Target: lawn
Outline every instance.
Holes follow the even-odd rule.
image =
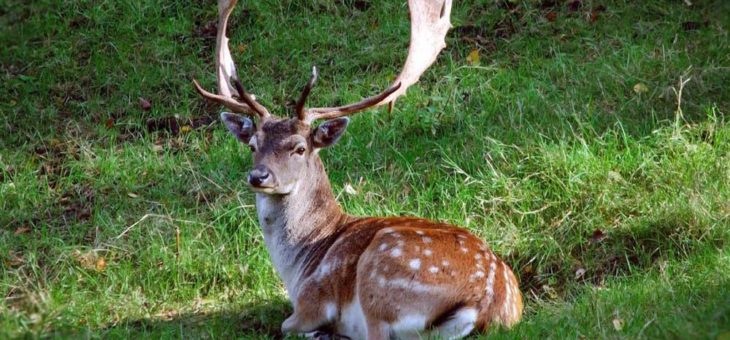
[[[321,153],[342,208],[355,215],[415,215],[462,225],[486,240],[516,270],[526,299],[525,319],[516,328],[478,335],[489,338],[680,338],[730,339],[730,123],[730,1],[479,1],[455,1],[450,34],[439,60],[391,111],[379,110],[356,115],[339,145]],[[229,136],[215,119],[222,108],[203,102],[191,87],[192,77],[213,89],[216,6],[213,1],[7,1],[0,2],[0,223],[0,338],[36,337],[91,338],[280,338],[279,325],[290,311],[284,288],[270,264],[245,178],[251,162],[248,149]],[[396,76],[406,54],[409,29],[405,1],[358,0],[272,1],[240,2],[230,24],[231,48],[245,86],[278,115],[288,115],[313,64],[320,69],[320,81],[309,99],[314,107],[348,103],[380,91]]]

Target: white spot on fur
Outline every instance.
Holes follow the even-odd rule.
[[[466,235],[462,234],[457,234],[457,237],[461,239],[466,239],[467,237]]]
[[[489,273],[487,279],[486,288],[487,300],[487,304],[490,305],[494,296],[494,285],[496,266],[496,262],[491,262],[489,268]]]
[[[445,260],[443,260],[441,264],[443,265],[441,266],[448,267],[450,265],[449,261]]]
[[[379,276],[378,278],[378,282],[379,286],[384,287],[386,283],[386,281],[384,277],[383,276]]]
[[[417,233],[416,234],[420,235],[424,235],[424,232],[420,230],[419,230],[415,232]]]
[[[422,237],[422,241],[425,243],[431,243],[432,241],[433,240],[429,237],[426,236]]]
[[[336,303],[330,302],[325,305],[325,315],[326,319],[330,321],[334,321],[337,314],[337,308],[335,304]]]
[[[409,267],[414,270],[416,270],[420,268],[421,261],[419,260],[421,259],[411,259],[409,262]]]
[[[480,278],[485,276],[485,273],[482,271],[478,271],[474,274],[475,276]]]
[[[483,257],[482,256],[480,253],[476,253],[478,254],[475,254],[474,258],[477,260],[479,260]]]
[[[426,325],[427,317],[424,315],[414,314],[410,314],[412,315],[407,315],[400,318],[395,322],[391,326],[392,331],[397,332],[420,331],[424,329]]]
[[[468,252],[468,249],[464,247],[462,247],[461,246],[460,251],[466,253]]]
[[[401,249],[396,247],[391,250],[390,255],[393,257],[398,257],[402,254],[402,250]]]
[[[405,244],[403,240],[397,240],[397,245],[399,246],[403,246]]]
[[[402,236],[401,234],[394,232],[390,234],[392,235],[392,236],[396,238],[401,238]]]
[[[397,278],[386,282],[389,287],[404,289],[417,293],[437,293],[445,290],[443,287],[424,284],[418,281],[415,281],[409,278],[407,279],[401,278]]]
[[[510,310],[510,306],[512,305],[512,295],[513,295],[511,282],[510,282],[508,274],[508,269],[506,265],[502,264],[503,268],[503,273],[505,289],[505,294],[506,294],[502,308],[503,310],[503,314],[507,314]]]
[[[436,273],[440,270],[435,266],[430,266],[429,269],[430,272],[432,273]]]
[[[387,228],[382,229],[384,234],[389,234],[394,232],[394,229],[389,227]]]
[[[379,246],[379,250],[382,251],[383,251],[387,250],[388,246],[388,244],[384,243],[383,243]]]
[[[322,277],[328,275],[331,271],[332,270],[332,266],[330,262],[324,262],[320,265],[319,270],[319,275],[317,276]]]
[[[432,254],[432,250],[430,249],[425,249],[424,251],[424,255],[427,256],[431,256]]]

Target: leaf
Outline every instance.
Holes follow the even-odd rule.
[[[190,125],[185,125],[180,128],[180,133],[188,133],[192,131],[192,129]]]
[[[245,49],[246,51],[247,45],[245,44],[238,44],[237,47],[238,52],[240,53],[244,53]]]
[[[357,195],[357,192],[351,184],[347,183],[346,185],[345,183],[344,190],[345,192],[350,195]]]
[[[569,2],[567,5],[569,11],[572,12],[578,11],[582,6],[582,1],[580,0],[576,0]]]
[[[114,118],[110,117],[105,121],[105,124],[106,128],[110,129],[114,127],[115,123],[115,122]]]
[[[706,26],[706,23],[693,21],[682,22],[682,27],[684,31],[690,31],[697,30]]]
[[[18,228],[14,231],[14,235],[16,236],[22,234],[28,233],[30,230],[30,228],[26,226],[23,226]]]
[[[95,268],[97,272],[103,272],[105,269],[107,265],[107,264],[104,258],[103,257],[99,257],[96,261]]]
[[[467,63],[468,63],[471,65],[479,65],[480,59],[480,57],[478,49],[473,49],[468,55],[466,59]]]
[[[72,255],[83,269],[89,270],[96,269],[96,265],[98,258],[96,253],[92,250],[83,253],[78,249],[73,251]]]
[[[555,22],[557,19],[557,13],[552,11],[546,14],[545,17],[549,22]]]
[[[16,267],[21,265],[25,263],[25,259],[23,255],[19,252],[15,252],[11,250],[8,255],[9,258],[5,260],[6,264],[11,267]]]
[[[139,97],[139,102],[140,108],[144,111],[149,111],[152,107],[152,106],[151,102],[141,97]]]
[[[585,275],[586,271],[584,268],[580,268],[576,270],[575,275],[575,279],[578,280],[582,278]]]
[[[641,83],[638,83],[633,86],[633,91],[638,94],[642,94],[648,92],[648,88],[645,84]]]
[[[612,321],[614,329],[619,332],[623,330],[624,326],[624,320],[616,316],[615,316]]]
[[[556,299],[558,298],[558,294],[556,290],[552,287],[546,284],[541,287],[544,292],[548,297],[552,299]]]
[[[615,171],[608,171],[608,172],[607,176],[610,181],[615,182],[624,182],[624,180],[620,173]]]
[[[599,18],[599,11],[595,10],[592,10],[589,15],[588,20],[591,23],[595,23]]]
[[[137,198],[140,196],[137,194],[132,192],[128,192],[127,195],[131,198]]]
[[[591,243],[598,243],[605,239],[607,236],[603,231],[599,229],[595,229],[592,235],[589,240],[590,240]]]
[[[29,320],[31,324],[37,324],[42,321],[42,317],[40,314],[36,313],[33,313],[29,315]]]

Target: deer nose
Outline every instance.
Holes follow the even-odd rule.
[[[248,181],[251,186],[256,187],[260,187],[264,185],[271,177],[269,172],[267,168],[263,166],[259,165],[249,172],[248,177]]]

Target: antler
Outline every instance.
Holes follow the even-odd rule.
[[[359,102],[337,107],[305,108],[305,102],[317,78],[316,68],[313,68],[312,76],[304,88],[296,105],[297,118],[307,124],[320,119],[330,119],[353,114],[374,107],[390,103],[390,109],[398,97],[405,94],[408,87],[417,82],[422,74],[436,59],[441,50],[445,47],[445,36],[451,26],[450,19],[452,0],[408,0],[411,22],[411,33],[408,54],[403,69],[390,87],[379,94],[364,99]],[[197,81],[193,80],[196,90],[205,98],[225,106],[234,112],[252,114],[265,117],[270,115],[267,109],[260,104],[244,90],[236,74],[236,68],[229,50],[226,34],[227,21],[238,0],[218,0],[219,18],[216,45],[216,59],[218,94],[209,93],[201,87]],[[234,90],[244,102],[240,102],[233,97]]]
[[[238,0],[218,0],[218,6],[219,14],[217,31],[215,55],[217,85],[219,94],[213,94],[203,89],[197,81],[193,78],[193,83],[198,93],[205,98],[211,101],[221,104],[234,112],[265,117],[270,115],[267,109],[256,101],[252,96],[245,92],[237,76],[235,64],[231,55],[226,34],[228,20]],[[234,90],[238,96],[244,103],[240,102],[233,97]]]
[[[452,0],[408,0],[411,22],[411,33],[408,54],[402,71],[389,88],[377,95],[365,99],[356,103],[338,107],[312,108],[305,111],[304,118],[298,113],[299,118],[307,123],[322,119],[330,119],[348,115],[373,107],[377,107],[386,104],[390,104],[390,109],[397,98],[405,93],[408,87],[417,82],[426,69],[433,64],[441,50],[446,46],[445,37],[451,27],[450,16]],[[305,98],[311,89],[311,85],[307,84],[301,98]],[[299,112],[299,102],[297,106]]]

